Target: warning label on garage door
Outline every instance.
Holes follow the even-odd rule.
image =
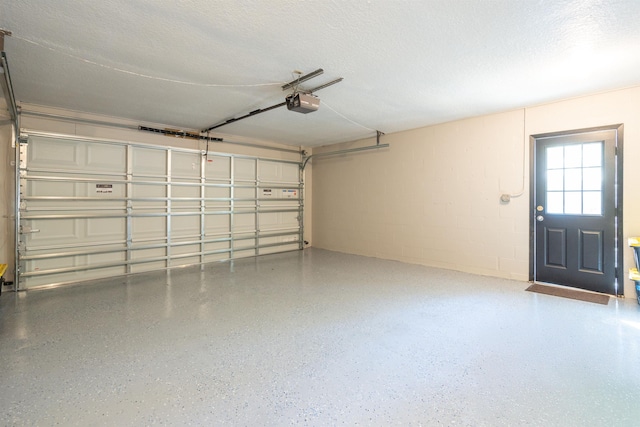
[[[298,190],[296,189],[283,189],[282,192],[282,197],[285,198],[297,198],[298,196]]]
[[[113,184],[96,184],[96,194],[109,194],[113,193]]]

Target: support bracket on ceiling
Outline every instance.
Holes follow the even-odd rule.
[[[0,29],[0,51],[4,51],[4,36],[10,36],[12,35],[11,31]]]
[[[300,85],[298,84],[311,79],[321,74],[325,71],[321,68],[318,69],[305,75],[301,76],[282,86],[282,90],[284,91],[293,87],[298,87],[296,86]]]

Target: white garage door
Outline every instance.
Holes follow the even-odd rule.
[[[20,143],[19,212],[18,285],[20,289],[54,285],[160,269],[301,249],[303,204],[300,163],[235,155],[214,153],[113,141],[86,139],[70,136],[29,133]]]

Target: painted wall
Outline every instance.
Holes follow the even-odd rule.
[[[130,141],[134,142],[202,150],[206,149],[206,143],[193,140],[168,137],[156,134],[114,127],[86,124],[79,121],[57,120],[48,119],[22,114],[20,125],[22,129],[108,139]],[[2,207],[0,222],[0,236],[2,240],[0,246],[0,263],[10,264],[5,279],[14,280],[14,205],[15,193],[14,166],[9,163],[15,155],[11,145],[11,126],[8,120],[0,122],[0,146],[2,162],[0,168]],[[223,143],[212,143],[208,144],[210,152],[230,153],[276,159],[297,161],[301,158],[298,154]],[[80,113],[33,105],[23,104],[23,109],[50,114],[136,126],[141,124],[163,129],[164,125],[134,122],[121,119]],[[306,198],[305,225],[304,239],[312,243],[311,192],[311,168],[307,167],[305,179]],[[221,135],[227,140],[253,143],[295,150],[296,147],[286,146],[271,142],[250,140],[229,135]]]
[[[640,234],[640,198],[638,192],[640,169],[635,164],[640,157],[640,86],[508,112],[467,119],[384,136],[381,142],[392,144],[389,148],[344,156],[313,159],[313,216],[314,246],[339,251],[500,277],[529,280],[529,135],[624,123],[624,237]],[[371,139],[321,148],[325,151],[375,144],[375,140]],[[522,193],[522,197],[514,197],[508,205],[500,203],[501,193]],[[624,278],[625,295],[635,296],[634,283]],[[624,272],[633,264],[632,251],[624,252]]]

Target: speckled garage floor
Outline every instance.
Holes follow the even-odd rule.
[[[133,276],[60,289],[3,294],[0,299],[0,425],[316,425],[447,425],[640,426],[640,310],[634,299],[612,300],[607,306],[526,292],[527,283],[483,277],[314,249],[247,260]]]

